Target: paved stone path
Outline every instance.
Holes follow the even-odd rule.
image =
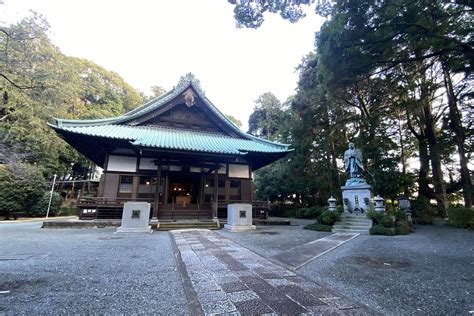
[[[299,268],[320,256],[334,249],[348,241],[360,235],[356,233],[336,233],[326,237],[316,240],[310,242],[281,253],[272,257],[277,260],[294,268]]]
[[[352,315],[372,315],[376,313],[361,305],[342,297],[331,290],[321,286],[293,272],[274,263],[220,235],[208,230],[191,229],[171,231],[179,253],[178,260],[189,301],[194,307],[194,313],[215,314],[231,313],[237,315],[253,315],[270,314],[293,315],[297,314]]]

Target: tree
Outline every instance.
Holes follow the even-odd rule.
[[[249,118],[248,124],[249,126],[249,133],[259,137],[261,137],[272,140],[277,140],[283,138],[285,117],[285,111],[283,110],[283,106],[276,96],[270,92],[264,93],[256,99],[254,109]]]
[[[472,28],[474,17],[472,13],[473,6],[469,2],[440,0],[433,1],[419,0],[376,1],[372,0],[357,1],[349,0],[335,2],[324,0],[318,2],[317,12],[328,18],[317,36],[317,49],[321,71],[324,75],[324,83],[330,96],[327,100],[349,100],[357,95],[354,87],[377,79],[381,95],[389,86],[393,92],[391,111],[397,114],[401,123],[401,111],[406,111],[406,122],[409,127],[418,126],[422,129],[414,134],[418,140],[421,165],[419,175],[420,192],[429,195],[430,191],[426,175],[430,172],[425,157],[430,162],[438,205],[444,214],[447,207],[446,184],[443,176],[442,155],[438,140],[445,131],[440,131],[442,112],[439,116],[433,113],[439,107],[436,103],[442,103],[438,97],[443,89],[447,100],[449,126],[453,134],[459,157],[460,179],[465,205],[472,206],[472,184],[467,162],[469,158],[469,143],[466,138],[469,122],[463,119],[463,113],[472,99],[471,85],[474,54]],[[230,2],[235,5],[236,18],[242,26],[257,27],[262,24],[264,12],[279,13],[291,8],[300,8],[308,2],[278,2],[275,8],[272,1],[262,1],[257,4]],[[431,70],[442,69],[433,79],[428,80]],[[409,91],[416,91],[412,102],[406,102]],[[405,151],[402,160],[406,161]]]
[[[242,126],[242,122],[238,119],[232,115],[228,114],[224,115],[233,123],[238,127],[241,128]]]

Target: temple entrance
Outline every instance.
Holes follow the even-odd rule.
[[[170,174],[169,177],[168,195],[168,199],[167,204],[173,205],[175,209],[188,208],[192,208],[199,204],[201,204],[200,197],[201,179],[200,175],[184,174]]]

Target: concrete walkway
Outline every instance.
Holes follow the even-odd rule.
[[[377,314],[364,306],[349,300],[329,289],[321,286],[239,245],[228,239],[209,230],[189,229],[191,230],[176,230],[171,232],[177,246],[178,262],[185,286],[188,299],[192,306],[193,313],[203,314],[239,313],[243,315],[257,315],[271,313],[293,315],[297,314],[366,315]]]
[[[336,248],[359,235],[356,233],[336,233],[320,239],[318,239],[281,253],[272,257],[273,258],[296,269],[301,267],[322,255]]]

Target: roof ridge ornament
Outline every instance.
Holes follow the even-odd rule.
[[[203,91],[201,87],[200,82],[195,76],[193,73],[189,72],[183,76],[181,76],[179,81],[176,87],[177,90],[179,90],[183,89],[190,84],[193,84],[194,87],[199,90],[199,92],[203,93]]]

